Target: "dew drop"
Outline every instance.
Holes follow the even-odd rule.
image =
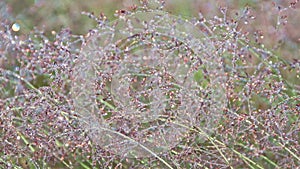
[[[20,29],[20,25],[18,23],[14,23],[12,26],[12,30],[16,32],[18,32]]]

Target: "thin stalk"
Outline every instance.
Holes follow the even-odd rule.
[[[145,146],[131,138],[121,133],[107,128],[101,127],[97,128],[94,128],[94,130],[98,130],[100,128],[102,130],[108,131],[112,133],[116,134],[132,142],[137,144],[152,155],[160,161],[168,167],[166,168],[173,169],[173,168],[170,164],[160,157],[155,153],[149,149]]]

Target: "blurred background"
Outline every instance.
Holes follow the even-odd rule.
[[[296,3],[297,0],[165,0],[165,10],[174,15],[178,15],[188,19],[194,17],[198,17],[200,12],[208,20],[213,20],[216,16],[221,18],[224,17],[219,8],[227,8],[226,15],[227,19],[235,19],[239,21],[239,30],[250,38],[252,45],[262,45],[274,54],[282,57],[290,61],[300,58],[300,3]],[[25,37],[36,28],[45,32],[45,35],[51,39],[55,33],[60,31],[65,28],[71,30],[73,34],[86,35],[90,29],[95,28],[96,24],[95,20],[91,19],[86,15],[83,15],[82,12],[87,12],[94,13],[95,16],[99,16],[102,13],[111,21],[117,18],[114,15],[117,9],[131,9],[135,5],[141,5],[140,1],[146,0],[87,0],[89,1],[76,0],[0,0],[0,20],[13,30],[14,34],[19,35],[20,38]],[[237,19],[238,15],[244,12],[247,7],[249,8],[249,16],[254,19],[249,20]],[[286,78],[292,83],[300,85],[295,78],[295,74],[292,75],[285,73]]]
[[[300,32],[298,28],[300,27],[300,16],[299,3],[293,6],[294,0],[207,0],[165,0],[165,10],[175,15],[180,15],[186,18],[197,17],[200,11],[206,19],[211,19],[215,16],[223,17],[219,9],[221,7],[227,7],[227,17],[234,18],[236,13],[244,10],[244,7],[251,7],[251,15],[256,18],[250,22],[241,23],[240,27],[243,31],[258,35],[264,35],[258,40],[268,48],[277,54],[289,59],[298,57],[300,40]],[[78,0],[15,0],[5,0],[0,3],[1,8],[0,11],[2,19],[9,20],[11,24],[16,23],[20,26],[20,30],[16,33],[21,34],[28,34],[35,27],[48,33],[52,31],[58,32],[63,28],[70,28],[74,34],[85,34],[96,25],[96,22],[86,16],[81,14],[81,11],[92,12],[97,16],[102,12],[111,20],[115,19],[114,14],[117,9],[129,9],[135,4],[139,4],[139,0],[90,0],[86,1]]]

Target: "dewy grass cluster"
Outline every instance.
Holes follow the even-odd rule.
[[[142,1],[140,5],[127,10],[116,11],[117,20],[109,21],[104,15],[96,16],[89,13],[84,13],[99,24],[85,35],[75,35],[68,29],[46,36],[44,32],[36,30],[27,36],[17,36],[10,29],[11,23],[3,18],[0,35],[0,168],[191,168],[295,168],[300,166],[299,143],[300,139],[299,122],[300,103],[299,88],[290,78],[299,80],[300,63],[298,58],[288,60],[266,49],[261,45],[251,41],[254,38],[240,30],[240,24],[252,19],[248,8],[237,14],[235,18],[229,18],[225,8],[221,8],[222,17],[206,20],[202,15],[188,20],[165,12],[160,3]]]

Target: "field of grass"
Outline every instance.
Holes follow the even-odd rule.
[[[4,0],[0,6],[0,168],[124,168],[287,168],[300,168],[300,33],[299,29],[300,5],[297,0],[290,1],[280,0],[273,1],[251,0],[234,1],[230,0],[102,0],[81,1],[77,0],[25,0],[21,2],[16,0]]]

